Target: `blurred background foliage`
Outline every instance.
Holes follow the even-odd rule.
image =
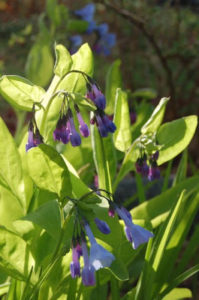
[[[121,68],[124,88],[129,91],[129,101],[133,111],[137,109],[134,100],[138,101],[144,98],[152,104],[156,105],[160,97],[167,96],[172,97],[167,109],[166,120],[171,120],[185,115],[198,113],[199,103],[199,74],[198,70],[199,64],[198,48],[199,44],[199,0],[184,1],[180,0],[172,1],[155,0],[151,1],[143,0],[108,1],[104,0],[93,1],[96,5],[95,19],[97,23],[107,23],[110,30],[116,34],[117,40],[116,44],[112,49],[111,54],[107,56],[95,54],[95,76],[103,86],[105,82],[105,76],[111,63],[119,57],[121,61]],[[0,74],[17,74],[28,77],[31,81],[42,86],[47,87],[51,79],[54,62],[54,43],[61,43],[70,48],[70,36],[77,34],[82,34],[84,42],[93,45],[95,38],[94,34],[85,34],[86,23],[74,17],[74,10],[79,9],[89,3],[89,1],[49,0],[36,1],[32,0],[0,0]],[[15,112],[1,99],[0,103],[1,115],[6,119],[10,129],[14,134],[16,119]],[[195,137],[192,143],[191,148],[192,158],[195,164],[199,163],[197,157],[198,145]]]

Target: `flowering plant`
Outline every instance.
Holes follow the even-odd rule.
[[[85,43],[72,57],[64,45],[56,45],[56,62],[54,68],[54,76],[47,91],[20,76],[5,75],[0,78],[0,93],[9,103],[18,109],[32,112],[32,116],[25,134],[18,148],[2,119],[0,121],[1,160],[0,169],[1,218],[0,237],[0,261],[2,280],[1,293],[10,299],[34,300],[41,299],[73,299],[93,299],[100,289],[100,299],[106,299],[111,295],[113,299],[117,299],[121,293],[123,299],[162,299],[170,294],[174,300],[177,291],[189,296],[190,290],[176,287],[185,279],[196,273],[199,269],[198,264],[184,272],[194,253],[189,245],[181,259],[181,264],[175,264],[198,208],[198,175],[187,179],[185,175],[186,157],[184,153],[172,187],[168,188],[169,168],[166,173],[161,194],[146,200],[144,187],[141,175],[147,176],[152,185],[160,176],[160,166],[173,158],[186,149],[194,134],[197,124],[197,116],[190,116],[162,124],[165,111],[169,98],[162,98],[148,120],[141,125],[137,138],[132,137],[133,127],[131,123],[126,91],[122,90],[119,84],[115,84],[119,69],[117,64],[111,67],[105,94],[93,77],[93,64],[92,51]],[[130,171],[135,171],[138,200],[135,207],[132,198],[126,201],[116,193],[119,184]],[[96,172],[98,177],[98,188],[92,188],[92,181]],[[197,227],[191,239],[191,245],[198,245],[196,237]]]

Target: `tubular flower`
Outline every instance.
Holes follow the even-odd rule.
[[[90,135],[89,129],[87,125],[84,121],[80,113],[79,109],[77,105],[75,105],[75,109],[77,113],[77,116],[79,124],[79,129],[82,136],[87,137]]]
[[[88,91],[86,95],[86,97],[93,101],[96,106],[102,110],[104,110],[106,106],[106,100],[104,95],[103,94],[94,82],[90,83],[88,83],[87,86]]]
[[[78,146],[81,144],[81,139],[79,133],[76,131],[74,122],[72,114],[72,111],[69,109],[68,108],[69,122],[68,127],[70,127],[70,131],[69,138],[70,136],[70,141],[73,147]]]
[[[70,265],[70,269],[72,278],[74,278],[80,276],[80,270],[79,255],[77,247],[74,247],[73,245],[72,250],[72,261]]]
[[[60,141],[65,144],[67,144],[68,143],[70,138],[69,136],[70,132],[67,124],[67,119],[65,115],[62,117],[60,117],[57,123],[56,128],[53,133],[54,140]]]
[[[76,10],[75,9],[74,14],[79,17],[83,20],[88,21],[88,22],[93,20],[93,18],[95,10],[95,5],[93,3],[89,3],[91,4],[88,4],[84,7],[78,10]]]
[[[145,229],[140,226],[133,223],[132,220],[131,216],[128,211],[126,212],[124,208],[115,207],[117,208],[115,209],[120,218],[123,219],[124,222],[126,226],[125,228],[125,232],[127,239],[131,242],[134,249],[137,249],[140,245],[145,243],[149,241],[148,240],[154,236],[153,233]]]
[[[145,153],[144,156],[140,158],[138,158],[135,165],[137,173],[139,173],[143,176],[148,176],[149,171],[149,167],[147,163],[147,158]]]
[[[106,222],[101,220],[97,218],[94,219],[96,225],[100,231],[104,234],[108,234],[110,233],[110,229],[107,223]]]
[[[82,272],[82,280],[84,285],[87,286],[91,286],[95,285],[96,281],[95,276],[95,269],[92,264],[91,264],[89,259],[87,247],[85,241],[82,241],[81,248],[82,246],[82,251],[84,262],[84,266]]]
[[[89,259],[91,266],[92,264],[96,271],[97,270],[101,268],[109,267],[115,258],[110,252],[105,249],[100,245],[96,242],[95,238],[88,224],[85,225],[85,230],[91,244],[90,253],[90,259]]]
[[[102,110],[97,110],[95,113],[95,120],[99,131],[101,136],[103,137],[107,137],[109,132],[113,134],[116,129],[116,127],[115,125],[105,114]]]
[[[30,149],[34,147],[36,147],[40,144],[43,143],[43,138],[40,133],[37,127],[36,128],[36,123],[35,126],[31,120],[30,122],[28,132],[28,141],[26,145],[26,152]]]

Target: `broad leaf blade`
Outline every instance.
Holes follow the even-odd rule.
[[[26,79],[22,77],[13,75],[5,75],[0,78],[0,93],[12,106],[22,110],[31,111],[33,106],[34,101],[35,102],[40,102],[45,92],[42,88],[33,84],[33,83]]]
[[[28,166],[30,175],[37,186],[43,189],[57,194],[61,198],[66,195],[70,195],[71,191],[71,185],[68,170],[60,154],[56,150],[49,146],[43,144],[38,147],[30,149],[28,152]]]
[[[115,147],[119,150],[123,152],[126,152],[129,148],[130,147],[132,138],[131,137],[130,120],[130,116],[128,104],[127,94],[120,89],[117,89],[116,96],[115,111],[114,118],[114,122],[117,128],[114,134],[114,141]]]
[[[169,160],[170,160],[176,156],[184,150],[189,144],[195,132],[197,125],[197,116],[192,115],[194,116],[190,116],[186,117],[170,122],[163,124],[159,129],[157,133],[157,140],[160,145],[162,145],[158,160],[158,165],[160,165]]]
[[[54,73],[59,76],[62,77],[69,71],[71,67],[73,62],[72,61],[70,53],[68,51],[63,45],[59,44],[60,45],[56,45],[55,50],[56,56],[56,60],[54,69]]]

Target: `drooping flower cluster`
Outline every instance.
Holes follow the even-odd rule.
[[[73,12],[76,17],[88,23],[88,25],[84,33],[86,34],[90,34],[94,33],[96,37],[93,47],[93,49],[97,54],[101,54],[105,56],[110,55],[111,51],[111,49],[115,46],[116,42],[116,36],[114,33],[110,33],[109,31],[108,24],[104,23],[97,25],[95,19],[94,21],[94,17],[95,9],[96,9],[95,4],[91,3],[89,4],[88,4],[82,8]],[[71,36],[69,39],[71,44],[70,49],[71,54],[75,53],[78,49],[79,46],[83,43],[83,39],[81,35],[77,34],[78,35]]]
[[[137,173],[141,174],[144,178],[145,177],[147,176],[149,181],[152,181],[160,178],[160,171],[157,165],[157,161],[159,156],[159,151],[154,152],[148,159],[146,153],[145,153],[139,158],[138,158],[135,165]],[[149,165],[148,166],[147,160],[149,161]]]
[[[40,144],[43,143],[43,138],[40,133],[38,128],[34,117],[32,117],[34,118],[30,121],[28,131],[28,141],[26,145],[26,152],[30,149],[34,147],[36,147]],[[34,114],[34,111],[33,112]]]
[[[70,142],[73,147],[78,146],[81,144],[81,139],[80,135],[76,129],[75,125],[72,111],[70,107],[66,108],[65,103],[63,103],[62,109],[60,113],[60,117],[59,118],[55,129],[53,133],[54,140],[56,141],[60,141],[65,144],[67,144],[70,140]],[[90,133],[87,125],[84,121],[81,115],[79,108],[76,103],[75,105],[74,103],[74,109],[76,113],[79,125],[79,130],[82,136],[84,137],[88,137]]]
[[[96,83],[92,78],[88,77],[87,88],[87,92],[86,97],[93,101],[94,104],[96,105],[97,109],[94,113],[94,117],[91,119],[90,123],[93,124],[97,123],[96,124],[98,128],[99,132],[102,137],[107,137],[108,133],[114,133],[116,129],[116,127],[114,123],[108,117],[105,113],[104,110],[106,106],[106,101],[105,97]]]
[[[95,276],[95,272],[101,268],[110,267],[112,263],[115,258],[113,254],[108,251],[99,244],[98,244],[88,223],[84,221],[83,229],[81,232],[80,237],[73,237],[72,248],[72,261],[70,265],[71,274],[72,278],[78,277],[82,276],[82,281],[85,286],[95,285],[96,281]],[[106,234],[110,234],[110,229],[107,223],[97,218],[96,217],[95,222],[98,228],[102,233]],[[84,265],[81,272],[80,261],[80,257],[83,256]],[[86,239],[86,234],[90,243],[90,250],[88,253],[88,249]]]

